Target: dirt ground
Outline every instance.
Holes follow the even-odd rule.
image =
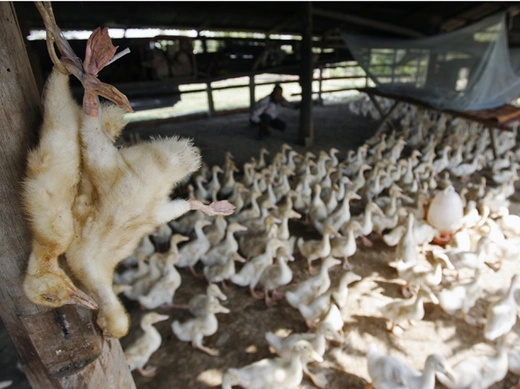
[[[374,342],[384,351],[400,358],[421,371],[427,355],[434,352],[445,356],[451,364],[469,355],[494,353],[494,347],[483,339],[483,328],[470,326],[460,319],[448,315],[431,302],[426,302],[424,319],[397,336],[386,330],[388,324],[377,308],[378,293],[391,297],[400,297],[399,288],[403,283],[389,263],[394,260],[394,250],[375,238],[373,247],[364,247],[358,243],[358,250],[350,261],[361,280],[351,285],[348,306],[343,313],[346,343],[332,346],[327,351],[324,363],[311,365],[312,372],[324,372],[329,380],[328,389],[362,388],[369,382],[365,354],[369,343]],[[306,332],[306,326],[298,311],[282,300],[277,308],[267,308],[263,301],[253,299],[245,289],[229,283],[225,293],[229,299],[223,304],[232,311],[228,314],[218,314],[219,328],[216,334],[203,340],[205,345],[220,350],[220,356],[212,357],[177,339],[170,328],[173,320],[186,321],[191,315],[183,310],[160,311],[170,315],[170,320],[155,324],[164,339],[161,346],[148,363],[157,367],[157,375],[151,379],[133,373],[138,389],[179,389],[220,387],[222,373],[229,367],[241,367],[263,358],[272,357],[264,337],[265,331],[282,332]],[[298,112],[286,111],[282,116],[289,122],[285,133],[276,132],[269,138],[261,141],[256,138],[256,131],[249,127],[246,114],[235,115],[160,126],[153,129],[141,129],[142,139],[149,135],[177,135],[194,138],[194,143],[201,148],[204,159],[208,165],[223,164],[225,151],[233,152],[237,166],[241,166],[252,156],[257,157],[259,148],[263,146],[272,152],[271,158],[285,141],[300,152],[305,149],[296,143],[298,127]],[[315,152],[335,147],[341,150],[340,159],[345,158],[347,150],[357,147],[375,132],[376,122],[351,115],[344,104],[315,107],[314,114],[316,144],[310,149]],[[507,259],[497,273],[490,271],[484,274],[485,293],[469,314],[483,321],[487,307],[500,291],[508,287],[512,274],[520,272],[517,260]],[[5,329],[0,328],[0,380],[15,379],[14,389],[30,387],[22,374],[14,368],[17,358]],[[181,268],[182,284],[175,294],[174,303],[186,304],[192,296],[205,291],[206,283],[196,279],[187,271]],[[124,348],[141,334],[139,319],[144,313],[135,302],[124,300],[133,320],[130,335],[120,340]],[[289,263],[294,275],[293,282],[280,291],[290,290],[297,283],[309,277],[304,261],[297,253],[295,261]],[[319,234],[307,231],[298,221],[290,224],[291,234],[319,240]],[[506,378],[491,388],[510,388],[518,378],[509,373]],[[341,266],[331,271],[332,286],[336,285],[342,273]],[[300,388],[314,388],[306,377]],[[513,330],[520,336],[520,323]],[[518,202],[512,211],[518,214]]]

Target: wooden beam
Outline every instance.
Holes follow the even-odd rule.
[[[318,8],[313,8],[313,15],[323,17],[339,20],[345,21],[345,22],[369,27],[377,29],[382,31],[386,31],[405,36],[412,37],[423,37],[423,34],[411,29],[388,23],[374,20],[358,16],[352,15],[348,15],[336,12]]]
[[[312,6],[310,2],[302,3],[303,12],[302,19],[302,32],[301,53],[301,59],[300,82],[302,93],[302,99],[300,109],[300,122],[299,137],[301,142],[307,147],[313,146],[314,138],[314,134],[312,108],[312,84],[313,76],[312,43]]]
[[[26,157],[28,149],[35,145],[37,129],[40,121],[40,99],[12,2],[0,2],[0,80],[2,87],[0,91],[1,110],[0,115],[0,130],[1,134],[0,153],[3,162],[0,171],[1,222],[0,235],[0,257],[2,264],[0,275],[0,315],[18,352],[23,370],[33,388],[54,388],[65,389],[93,387],[136,388],[125,360],[118,340],[103,340],[92,318],[92,312],[76,306],[67,306],[54,310],[34,305],[27,300],[22,289],[22,282],[31,246],[31,237],[20,202],[21,181],[25,174]]]
[[[250,102],[250,114],[252,114],[256,103],[255,92],[255,77],[256,76],[253,75],[249,76],[249,82]]]
[[[289,18],[281,22],[270,29],[266,32],[266,36],[273,34],[284,28],[289,25],[298,21],[299,19],[299,15],[297,14],[290,18]]]
[[[212,86],[211,87],[211,82],[209,82],[205,85],[207,85],[207,89],[206,87],[208,102],[209,114],[210,116],[214,116],[215,115],[215,111]]]

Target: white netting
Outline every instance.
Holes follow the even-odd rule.
[[[495,107],[510,103],[520,94],[520,59],[516,52],[510,54],[516,62],[512,66],[507,41],[506,12],[493,16],[462,29],[433,37],[417,39],[389,39],[346,33],[342,33],[344,40],[356,60],[374,82],[380,91],[414,98],[425,102],[438,109],[465,110],[477,110]]]

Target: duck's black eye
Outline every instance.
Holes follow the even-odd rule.
[[[54,300],[55,299],[51,296],[47,295],[42,295],[42,296],[45,300],[49,302],[53,302]]]

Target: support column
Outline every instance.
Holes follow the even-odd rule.
[[[300,112],[300,121],[299,140],[307,147],[311,146],[314,141],[313,114],[312,111],[312,80],[313,74],[312,51],[312,6],[310,2],[303,3],[302,17],[303,21],[302,30],[301,56],[300,84],[302,92],[302,98]]]
[[[250,113],[252,113],[254,109],[256,101],[255,100],[255,77],[256,76],[252,75],[250,76],[249,77],[249,82],[250,102]]]
[[[208,99],[209,115],[210,117],[215,116],[215,112],[213,96],[212,91],[211,82],[208,82],[207,85],[207,95]]]

